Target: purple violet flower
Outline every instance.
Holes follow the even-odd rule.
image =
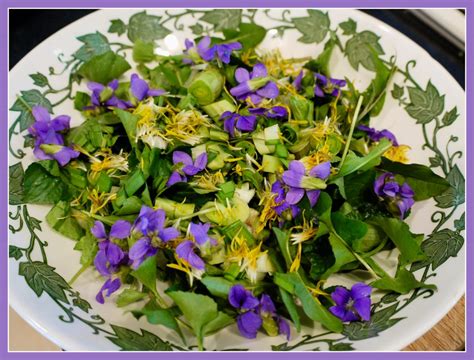
[[[269,118],[285,118],[288,116],[288,112],[286,108],[282,106],[275,106],[271,108],[250,108],[248,109],[251,114],[256,115],[265,116]]]
[[[299,214],[300,210],[298,206],[289,204],[285,199],[285,189],[286,185],[282,181],[278,180],[272,184],[271,192],[277,194],[277,195],[274,199],[277,206],[274,207],[275,212],[280,216],[287,210],[290,209],[292,217],[293,219]]]
[[[131,224],[124,220],[118,220],[113,224],[109,235],[107,235],[103,222],[96,221],[91,229],[91,233],[99,240],[99,250],[96,255],[94,261],[94,265],[101,275],[105,276],[109,276],[117,271],[120,264],[128,261],[128,258],[126,254],[120,247],[120,246],[111,241],[111,239],[123,239],[130,236]]]
[[[190,266],[198,270],[205,270],[205,263],[195,252],[196,245],[193,241],[185,240],[178,245],[175,250],[178,257],[188,262]]]
[[[358,321],[360,319],[366,321],[370,321],[371,301],[370,296],[372,289],[372,287],[363,283],[357,283],[352,286],[351,290],[338,286],[331,294],[331,298],[335,301],[336,305],[329,308],[330,312],[344,322]]]
[[[253,311],[248,311],[237,316],[237,324],[240,334],[246,338],[251,339],[256,338],[258,330],[262,327],[263,321],[260,315]]]
[[[106,87],[102,84],[95,82],[88,82],[87,87],[92,91],[91,98],[92,106],[85,107],[85,109],[94,109],[101,106],[110,107],[115,107],[121,109],[126,109],[133,106],[130,102],[119,99],[115,94],[115,92],[119,85],[118,79],[113,79]]]
[[[234,42],[228,43],[217,44],[211,47],[211,38],[208,36],[206,36],[201,39],[197,45],[196,45],[191,41],[186,38],[185,43],[186,50],[183,52],[189,56],[189,58],[182,59],[184,63],[191,64],[196,60],[196,54],[200,56],[204,60],[209,62],[213,60],[216,56],[221,61],[227,65],[230,61],[230,56],[233,51],[242,49],[242,45],[238,42]]]
[[[373,128],[363,125],[359,125],[358,128],[360,130],[366,132],[371,141],[378,142],[383,138],[387,138],[390,142],[391,141],[394,146],[398,146],[399,145],[395,136],[393,133],[386,129],[381,130],[379,131]]]
[[[340,88],[344,87],[347,84],[345,80],[339,79],[329,78],[321,74],[317,73],[315,75],[315,85],[314,92],[315,96],[320,97],[325,97],[327,93],[333,96],[339,96],[340,92]]]
[[[108,297],[113,293],[119,289],[121,285],[121,282],[119,278],[117,278],[113,280],[110,278],[105,282],[96,296],[96,301],[100,303],[100,304],[104,304],[104,297],[103,292],[107,290],[106,296]]]
[[[303,70],[300,71],[300,72],[294,80],[292,84],[297,91],[301,91],[302,90],[302,86]]]
[[[62,135],[60,132],[69,129],[70,117],[65,115],[61,115],[51,120],[50,114],[47,109],[41,106],[33,106],[32,111],[33,116],[35,119],[35,123],[28,128],[28,131],[35,139],[34,155],[41,160],[56,160],[61,166],[65,166],[71,159],[76,158],[81,154],[77,151],[64,145],[64,140]]]
[[[283,172],[282,179],[285,184],[289,186],[289,189],[286,195],[285,201],[291,205],[297,204],[303,197],[306,194],[312,207],[316,205],[320,192],[318,185],[313,179],[319,179],[326,180],[330,174],[330,162],[325,162],[317,165],[310,170],[308,175],[306,175],[306,170],[304,164],[296,160],[292,160],[287,171]]]
[[[221,115],[220,120],[224,120],[224,130],[229,133],[231,137],[235,137],[235,128],[243,132],[250,132],[255,130],[256,124],[256,116],[252,115],[245,116],[237,113],[233,113],[229,111],[226,111]]]
[[[237,68],[235,74],[235,78],[239,84],[231,89],[230,93],[238,99],[241,100],[246,100],[249,96],[252,104],[258,104],[265,98],[275,99],[279,93],[278,85],[268,76],[267,70],[264,64],[258,63],[253,68],[251,73],[244,68]]]
[[[165,91],[160,89],[151,89],[146,81],[142,79],[136,74],[131,75],[130,87],[131,93],[137,101],[141,101],[148,97],[152,97],[159,96],[165,93]]]
[[[381,198],[387,201],[389,205],[389,209],[393,211],[393,205],[397,205],[395,211],[399,213],[400,219],[404,219],[407,213],[415,203],[413,190],[406,181],[402,186],[395,179],[394,174],[388,172],[379,176],[374,183],[374,192]]]
[[[204,152],[197,156],[196,160],[193,162],[191,156],[184,152],[180,151],[173,151],[173,164],[175,165],[175,169],[168,180],[167,185],[168,187],[176,183],[181,182],[187,182],[187,178],[186,175],[191,176],[195,175],[206,168],[207,164],[207,154],[208,153]]]
[[[208,223],[197,223],[191,222],[190,225],[190,232],[197,244],[201,246],[206,244],[208,242],[212,245],[216,245],[217,243],[215,239],[210,237],[208,234],[211,225]]]
[[[160,209],[154,210],[151,208],[146,206],[142,206],[139,215],[134,223],[132,232],[141,234],[143,236],[134,243],[129,252],[129,258],[133,261],[132,268],[136,269],[145,259],[156,254],[157,250],[156,246],[153,245],[157,240],[161,242],[167,242],[176,238],[179,236],[179,232],[176,228],[172,227],[165,228],[165,223],[166,219],[164,210]]]
[[[232,286],[229,292],[228,298],[229,302],[233,307],[237,309],[250,310],[256,309],[259,305],[258,299],[253,296],[252,292],[246,289],[243,285],[238,284],[233,286]]]

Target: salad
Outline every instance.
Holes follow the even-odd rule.
[[[397,68],[394,63],[381,60],[375,51],[371,59],[375,68],[375,77],[366,89],[357,89],[350,78],[334,78],[328,68],[338,41],[329,39],[322,53],[313,58],[283,59],[277,49],[264,53],[245,43],[206,36],[186,41],[181,55],[155,55],[153,44],[137,40],[133,47],[134,71],[126,58],[109,50],[84,62],[77,72],[88,88],[74,93],[74,106],[84,117],[80,126],[71,127],[69,114],[53,115],[39,104],[30,108],[35,120],[28,131],[36,160],[25,170],[23,202],[53,205],[45,219],[53,229],[75,241],[74,248],[81,252],[81,262],[71,284],[86,270],[94,270],[104,283],[97,291],[96,301],[101,305],[108,301],[131,310],[135,318],[146,317],[150,323],[173,330],[186,342],[182,328],[192,330],[202,351],[204,337],[235,323],[242,337],[253,339],[259,333],[290,338],[310,320],[333,332],[342,332],[344,323],[370,321],[374,291],[405,294],[419,287],[434,287],[416,279],[407,267],[426,258],[421,246],[424,236],[412,232],[406,221],[415,203],[443,193],[450,185],[424,165],[410,163],[408,146],[397,142],[396,134],[371,122],[382,110],[388,85]],[[325,285],[330,276],[357,271],[365,275],[350,287]],[[376,255],[385,251],[398,251],[398,264],[395,273],[378,263]]]

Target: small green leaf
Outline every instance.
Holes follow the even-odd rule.
[[[79,111],[83,111],[85,106],[89,105],[90,101],[90,95],[86,93],[79,91],[77,91],[74,97],[74,108]]]
[[[13,245],[9,245],[9,258],[14,258],[15,260],[19,260],[23,255],[21,249]]]
[[[20,131],[24,131],[35,122],[35,120],[32,114],[32,108],[36,105],[44,107],[48,110],[49,114],[53,112],[51,102],[42,94],[38,90],[34,89],[32,90],[22,91],[18,98],[10,109],[12,111],[21,112],[18,119],[20,123]]]
[[[371,71],[375,71],[375,66],[373,58],[373,52],[379,55],[383,55],[385,53],[379,43],[380,37],[368,30],[356,34],[346,42],[345,52],[352,67],[357,71],[360,63],[367,69]]]
[[[111,24],[108,30],[109,33],[115,33],[119,35],[120,36],[126,32],[127,30],[127,25],[120,19],[114,19],[110,21],[112,23]]]
[[[378,289],[394,291],[400,294],[406,294],[412,290],[418,288],[437,288],[433,285],[427,285],[422,282],[418,281],[411,272],[403,268],[399,268],[396,273],[395,277],[386,276],[371,283],[370,285]]]
[[[464,176],[459,169],[457,165],[454,165],[446,178],[450,185],[450,187],[443,193],[435,197],[436,205],[437,206],[444,209],[453,207],[465,203],[465,180]]]
[[[441,97],[436,87],[429,81],[426,90],[422,90],[415,87],[408,87],[408,91],[410,99],[410,104],[406,106],[406,110],[411,117],[417,120],[417,124],[427,124],[442,113],[444,109],[444,94]]]
[[[128,38],[133,42],[140,40],[146,43],[151,43],[155,41],[163,38],[167,35],[171,33],[171,31],[165,27],[160,24],[161,17],[147,14],[146,11],[134,14],[130,19],[128,27]]]
[[[117,79],[125,72],[131,68],[130,64],[126,61],[124,57],[118,55],[111,51],[109,51],[99,55],[95,56],[91,58],[80,67],[78,71],[78,74],[86,78],[86,79],[104,84],[104,85],[115,79]]]
[[[49,83],[48,78],[43,74],[39,72],[37,72],[37,73],[29,75],[32,80],[34,81],[34,85],[41,87],[44,87],[48,85]]]
[[[343,35],[354,35],[356,32],[357,24],[353,19],[349,18],[348,20],[339,24],[339,26],[343,31]]]
[[[353,173],[349,175],[344,177],[344,186],[347,200],[350,204],[357,207],[373,195],[373,186],[375,179],[376,175],[376,171],[373,169],[371,169],[362,173]]]
[[[234,323],[235,323],[235,319],[226,314],[222,312],[218,312],[218,314],[216,318],[206,324],[203,329],[204,336],[206,336],[211,335],[224,328]]]
[[[201,279],[201,281],[212,295],[226,299],[227,299],[230,289],[233,285],[233,283],[222,277],[206,276]]]
[[[14,205],[21,204],[23,200],[23,193],[24,191],[23,188],[24,172],[21,161],[17,163],[9,166],[9,204]]]
[[[216,9],[214,10],[208,11],[199,19],[210,24],[214,25],[214,31],[221,31],[225,29],[236,29],[241,22],[242,16],[242,9]]]
[[[67,237],[76,240],[80,240],[84,235],[84,230],[79,224],[76,219],[72,214],[69,202],[60,201],[50,210],[46,216],[46,220],[49,225],[55,230]]]
[[[202,34],[204,30],[203,26],[199,23],[193,24],[195,25],[189,26],[189,27],[194,35],[200,35]]]
[[[329,31],[330,21],[327,13],[323,13],[321,10],[307,9],[309,17],[304,17],[292,18],[294,24],[297,30],[303,35],[297,40],[304,43],[319,43],[323,41]]]
[[[368,228],[367,224],[359,220],[353,219],[346,216],[339,212],[334,212],[331,216],[332,223],[337,234],[343,238],[347,244],[351,245],[357,240],[363,238],[367,234]]]
[[[115,109],[114,112],[120,119],[129,139],[131,145],[134,147],[136,146],[136,132],[137,124],[139,117],[128,112],[120,109]]]
[[[123,351],[172,351],[172,348],[168,342],[163,340],[156,335],[140,328],[140,333],[115,325],[111,325],[111,326],[116,336],[107,336],[107,338],[120,348]]]
[[[126,288],[119,294],[117,298],[116,303],[118,307],[123,307],[143,299],[148,296],[147,294],[137,290],[129,288]]]
[[[393,98],[396,99],[400,99],[403,97],[404,93],[404,87],[396,84],[395,83],[391,92]]]
[[[54,268],[40,261],[35,261],[31,262],[23,262],[19,264],[19,275],[24,276],[27,283],[39,298],[44,291],[49,294],[53,299],[58,300],[64,303],[70,304],[64,291],[70,289],[69,284],[57,273],[56,273]]]
[[[134,43],[132,56],[134,61],[140,63],[144,63],[149,62],[155,59],[154,48],[155,47],[154,43],[146,43],[139,39]]]
[[[73,54],[75,58],[83,61],[87,61],[94,57],[105,53],[111,50],[110,46],[106,37],[99,32],[84,35],[76,38],[84,44],[80,49]]]
[[[80,262],[82,266],[91,265],[93,262],[96,254],[98,250],[98,244],[97,240],[93,235],[88,232],[76,243],[74,249],[81,251],[81,255]]]
[[[457,107],[455,107],[449,111],[445,113],[442,119],[442,122],[444,126],[449,126],[455,122],[455,121],[459,116],[458,112],[457,111]]]
[[[62,200],[68,200],[71,196],[68,187],[61,179],[50,172],[43,166],[42,167],[43,162],[37,162],[30,165],[25,172],[24,177],[23,186],[24,190],[23,201],[28,203],[41,204],[54,204]]]
[[[150,256],[135,270],[129,273],[134,277],[153,292],[157,296],[159,296],[156,286],[157,276],[156,277],[157,271],[156,256]]]

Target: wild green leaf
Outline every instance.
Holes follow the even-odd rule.
[[[104,35],[99,32],[84,35],[77,38],[80,42],[81,41],[84,45],[72,55],[76,58],[83,61],[87,61],[98,55],[103,54],[111,50],[110,46],[107,39]]]
[[[75,244],[74,249],[75,250],[81,251],[81,256],[80,261],[81,265],[85,266],[90,265],[93,263],[95,257],[98,250],[98,242],[96,238],[88,232]]]
[[[214,25],[214,31],[221,31],[225,29],[236,29],[241,22],[242,16],[242,9],[216,9],[214,10],[208,11],[199,19],[210,24]]]
[[[154,42],[156,40],[162,39],[172,32],[165,27],[160,24],[161,16],[150,15],[143,11],[135,14],[130,18],[128,26],[128,38],[133,42],[140,40],[146,43]]]
[[[168,342],[163,340],[156,335],[140,328],[141,333],[138,333],[120,326],[112,325],[111,326],[116,336],[107,336],[107,338],[120,348],[123,351],[172,351],[172,348]]]
[[[442,113],[444,109],[445,97],[443,94],[441,97],[436,87],[429,80],[426,90],[419,89],[415,87],[407,87],[410,99],[410,104],[406,106],[406,110],[411,117],[417,120],[417,124],[427,124]]]
[[[321,73],[329,76],[330,74],[329,66],[331,57],[336,44],[335,40],[331,39],[325,43],[323,52],[320,53],[317,58],[309,61],[304,65],[304,67],[314,72]],[[300,95],[294,99],[302,100]],[[295,117],[298,119],[306,119],[306,117]],[[308,99],[302,98],[306,101]]]
[[[349,340],[361,340],[366,339],[377,336],[381,332],[389,328],[404,318],[392,318],[397,310],[398,303],[395,304],[380,310],[372,314],[370,321],[366,322],[354,322],[344,325],[343,334],[347,336]]]
[[[111,24],[108,30],[109,33],[114,33],[118,34],[119,37],[127,31],[127,25],[120,19],[114,19],[110,21],[112,23]]]
[[[348,20],[339,24],[339,27],[343,30],[343,34],[346,35],[352,35],[356,33],[357,24],[353,19],[349,18]]]
[[[138,280],[149,289],[157,296],[159,296],[156,286],[157,276],[157,269],[156,256],[150,256],[135,270],[133,270],[130,274]]]
[[[80,75],[91,81],[98,82],[105,85],[114,79],[118,79],[122,74],[131,68],[130,64],[122,56],[118,55],[111,51],[106,52],[92,57],[79,68],[78,73]]]
[[[297,306],[293,297],[289,292],[280,287],[279,290],[280,295],[281,299],[287,310],[294,324],[297,331],[298,332],[300,332],[301,328],[301,322]]]
[[[330,21],[327,13],[325,13],[319,10],[312,9],[308,9],[308,17],[302,17],[292,18],[294,24],[297,30],[303,35],[297,40],[304,43],[319,43],[323,41],[327,34],[329,30],[330,25]]]
[[[427,166],[420,164],[403,164],[398,162],[394,162],[386,158],[383,158],[380,167],[389,172],[403,176],[415,193],[414,198],[417,202],[423,200],[440,195],[448,189],[450,185],[447,180],[437,175]]]
[[[39,72],[38,72],[34,74],[30,74],[29,77],[34,81],[34,85],[41,87],[44,87],[48,85],[49,83],[48,78],[43,74]]]
[[[226,279],[222,277],[206,276],[201,279],[201,281],[212,295],[226,299],[227,299],[230,289],[233,285],[233,283]]]
[[[373,195],[373,185],[375,180],[376,174],[375,170],[371,169],[361,173],[353,173],[349,175],[344,177],[344,184],[347,200],[351,205],[355,206],[359,205],[368,199]]]
[[[141,300],[148,296],[147,294],[137,290],[129,288],[126,288],[119,294],[117,298],[116,303],[118,307],[123,307],[131,304]]]
[[[404,93],[404,87],[396,84],[395,83],[391,92],[393,98],[396,99],[400,99],[403,97]]]
[[[353,242],[364,237],[367,234],[368,228],[367,224],[359,220],[353,219],[346,216],[339,212],[334,212],[331,216],[332,223],[337,234],[343,238],[347,244],[352,245]]]
[[[103,127],[98,123],[97,119],[92,118],[85,121],[80,125],[71,129],[67,134],[66,139],[66,144],[73,144],[78,145],[82,147],[89,152],[93,152],[97,149],[105,145],[105,137],[102,131]]]
[[[12,245],[9,245],[9,258],[14,258],[15,260],[19,260],[23,255],[21,249],[16,246]]]
[[[223,312],[218,312],[218,314],[216,318],[206,324],[203,329],[204,336],[206,336],[211,335],[224,328],[234,323],[235,323],[235,319],[231,317]]]
[[[85,107],[89,105],[91,101],[90,95],[84,92],[78,91],[77,91],[74,97],[74,108],[79,111],[83,111]]]
[[[64,303],[70,304],[64,291],[70,289],[69,284],[57,273],[56,273],[54,268],[47,264],[39,261],[34,261],[32,262],[23,262],[19,264],[19,275],[24,276],[27,283],[36,294],[39,297],[45,292],[49,294],[53,299],[58,300]]]
[[[24,193],[23,186],[24,172],[21,161],[17,163],[9,166],[9,204],[14,205],[21,204],[23,200],[23,191]]]
[[[226,41],[237,41],[241,43],[244,50],[250,49],[255,47],[262,42],[265,37],[267,32],[265,28],[254,23],[239,23],[238,30],[232,29],[224,29],[223,31]]]
[[[367,69],[371,71],[375,71],[375,66],[373,58],[373,50],[379,55],[385,54],[379,43],[380,37],[370,31],[366,30],[356,34],[352,38],[347,41],[345,48],[345,52],[352,67],[357,71],[360,63]]]
[[[35,89],[30,90],[22,91],[13,105],[10,109],[12,111],[20,112],[18,119],[20,123],[20,131],[24,131],[35,122],[34,118],[31,111],[34,106],[41,106],[46,108],[50,114],[53,112],[51,103],[42,93]]]
[[[449,182],[450,186],[445,192],[435,197],[436,205],[441,208],[449,208],[465,203],[465,179],[458,166],[454,164],[454,167],[450,171],[446,179]]]
[[[53,175],[41,165],[42,162],[37,162],[30,165],[25,172],[24,177],[23,186],[24,190],[23,197],[23,202],[38,204],[54,204],[62,200],[68,200],[71,196],[68,186],[58,177]]]
[[[133,60],[138,63],[144,63],[152,61],[155,59],[154,48],[155,47],[154,43],[146,43],[139,39],[134,43],[132,55],[133,56]]]
[[[437,288],[433,285],[427,285],[422,282],[418,281],[412,273],[404,268],[399,268],[396,273],[395,277],[386,276],[371,283],[370,285],[378,289],[394,291],[400,294],[406,294],[412,290],[418,288]]]
[[[424,265],[431,264],[433,271],[445,262],[451,257],[456,257],[458,253],[461,249],[464,243],[464,238],[458,233],[450,229],[443,229],[428,236],[428,238],[423,242],[421,247],[426,254],[428,259],[422,264]],[[415,267],[419,268],[420,266]]]
[[[334,332],[342,332],[342,325],[341,321],[329,312],[325,307],[315,300],[315,299],[308,290],[300,275],[294,272],[290,273],[282,273],[276,272],[274,275],[274,283],[286,291],[298,297],[302,304],[305,313],[313,320],[319,322],[324,326]]]
[[[137,313],[145,315],[149,323],[155,325],[162,325],[174,331],[179,335],[183,342],[185,342],[185,339],[176,318],[180,314],[176,307],[169,308],[165,309],[158,308],[154,309],[147,309],[145,305],[145,308],[141,310],[133,311],[135,316]]]
[[[138,120],[138,116],[132,114],[126,111],[119,109],[115,109],[114,112],[120,119],[129,139],[131,145],[134,147],[136,146],[136,140],[135,142],[136,134],[136,129]]]
[[[321,276],[322,279],[326,279],[332,274],[339,271],[344,266],[353,262],[357,260],[352,251],[345,245],[344,241],[339,238],[333,231],[329,235],[329,241],[335,261],[333,265],[324,272]]]
[[[69,202],[59,201],[55,205],[48,213],[46,216],[46,220],[49,225],[55,230],[67,237],[76,240],[80,240],[84,235],[84,230],[79,224],[75,218],[72,214],[71,209]]]
[[[273,227],[272,229],[274,233],[278,243],[281,253],[282,254],[286,264],[287,269],[288,271],[292,263],[292,261],[289,248],[289,232],[285,232],[280,229],[276,227]]]

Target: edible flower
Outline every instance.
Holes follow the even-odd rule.
[[[115,91],[118,89],[119,83],[117,79],[114,79],[105,86],[102,84],[95,82],[89,82],[86,86],[92,91],[91,98],[92,106],[85,109],[93,109],[101,106],[110,107],[115,107],[121,109],[126,109],[133,106],[130,102],[119,99],[115,94]]]
[[[411,208],[415,202],[413,189],[406,182],[401,185],[396,181],[393,173],[388,172],[379,176],[374,183],[374,192],[383,200],[388,202],[389,209],[399,215],[400,219],[404,219],[407,213]]]
[[[370,321],[370,315],[371,301],[370,296],[372,289],[372,287],[363,283],[357,283],[352,286],[351,291],[343,287],[339,286],[331,293],[331,297],[334,301],[336,305],[329,308],[330,312],[344,322],[348,322],[357,321],[361,319],[365,321]]]
[[[277,214],[281,216],[285,211],[289,209],[291,213],[292,218],[295,218],[299,214],[300,210],[298,206],[293,204],[289,204],[286,200],[285,195],[285,186],[283,182],[277,179],[272,185],[271,191],[277,196],[273,199],[277,205],[273,208]]]
[[[154,89],[150,88],[147,82],[139,77],[136,73],[131,75],[130,88],[131,94],[136,101],[141,101],[149,97],[153,97],[163,95],[166,91],[159,89]]]
[[[208,153],[204,152],[197,156],[196,160],[193,162],[191,156],[184,152],[180,151],[173,151],[173,164],[175,165],[175,169],[168,180],[167,185],[168,187],[176,183],[181,182],[187,182],[187,178],[186,175],[191,176],[195,175],[206,168],[207,162],[207,154]]]
[[[112,278],[108,278],[105,282],[96,296],[96,301],[101,304],[104,304],[105,300],[104,299],[103,291],[107,291],[106,295],[108,298],[109,296],[120,288],[121,284],[120,278],[116,278],[112,280]]]
[[[362,131],[366,132],[367,136],[369,137],[371,141],[378,142],[382,139],[385,138],[389,140],[394,146],[398,146],[398,143],[396,138],[394,134],[388,130],[384,129],[379,131],[373,128],[363,125],[359,125],[357,128]]]
[[[302,85],[303,71],[302,69],[294,80],[292,84],[294,88],[298,91],[301,91],[302,89]]]
[[[286,118],[288,115],[288,110],[283,106],[273,106],[275,107],[267,108],[262,108],[264,107],[258,108],[250,108],[248,109],[251,114],[256,115],[264,116],[270,118]]]
[[[256,116],[252,115],[245,116],[237,113],[233,113],[229,111],[226,111],[221,115],[220,120],[224,120],[224,130],[229,133],[231,137],[235,137],[235,129],[239,130],[243,132],[250,132],[255,130],[256,124]]]
[[[230,61],[230,56],[233,51],[242,49],[242,45],[238,42],[234,42],[218,44],[211,46],[211,39],[209,36],[205,36],[196,45],[190,40],[186,38],[185,43],[186,50],[183,52],[189,56],[183,59],[183,63],[192,64],[199,61],[198,56],[204,60],[209,62],[215,59],[216,55],[219,60],[223,63],[228,64]]]
[[[250,101],[254,104],[258,104],[265,98],[275,99],[279,93],[278,86],[268,75],[266,67],[262,63],[258,63],[253,68],[252,72],[250,72],[244,68],[238,68],[235,72],[235,78],[239,84],[231,89],[230,93],[238,99],[243,101],[250,97]]]
[[[346,86],[346,81],[341,79],[329,78],[319,73],[315,73],[315,85],[314,92],[315,96],[320,97],[325,97],[327,93],[335,97],[340,95],[340,88]]]
[[[196,245],[193,241],[185,240],[179,244],[176,248],[176,253],[178,257],[186,261],[193,267],[199,270],[205,270],[205,262],[193,251],[196,249]]]

